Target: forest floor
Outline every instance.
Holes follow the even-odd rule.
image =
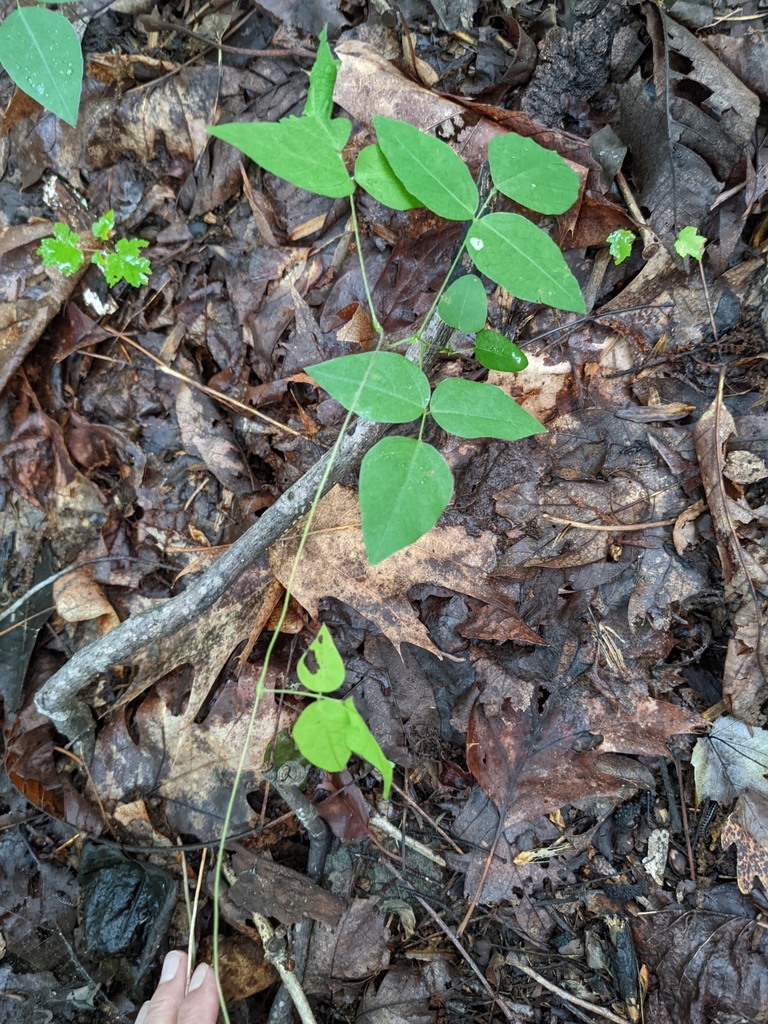
[[[129,1022],[156,985],[161,954],[194,938],[200,959],[213,957],[213,866],[264,660],[297,550],[294,528],[221,581],[222,560],[316,465],[337,438],[344,410],[312,381],[312,365],[372,344],[361,258],[378,318],[390,339],[408,338],[425,315],[457,249],[457,226],[422,209],[395,213],[358,190],[359,252],[347,202],[309,194],[264,171],[205,127],[237,120],[270,121],[301,112],[322,25],[341,63],[333,99],[353,125],[346,163],[370,140],[376,113],[437,131],[478,174],[493,136],[512,130],[560,153],[580,176],[579,201],[563,215],[536,219],[553,237],[585,294],[586,318],[518,300],[488,283],[488,324],[525,349],[529,367],[519,374],[483,369],[458,331],[432,374],[498,384],[548,429],[519,442],[451,438],[432,421],[425,431],[455,474],[453,500],[429,535],[373,568],[366,561],[353,471],[321,500],[267,671],[267,685],[232,806],[219,935],[220,978],[232,1022],[288,1022],[251,917],[282,927],[317,1021],[399,1024],[642,1022],[657,1024],[740,1024],[764,1019],[768,998],[768,789],[767,686],[768,342],[768,44],[758,2],[730,10],[679,1],[669,9],[614,0],[478,4],[477,0],[271,0],[227,3],[84,2],[60,7],[81,32],[86,68],[77,127],[70,127],[0,78],[0,539],[3,573],[0,667],[5,759],[0,796],[0,1018],[3,1024]],[[298,764],[289,732],[303,706],[295,666],[325,623],[345,662],[344,688],[396,769],[392,794],[384,801],[381,776],[356,755],[340,774],[303,765],[302,796],[284,776]],[[113,209],[117,237],[145,239],[149,283],[108,287],[100,268],[87,263],[70,278],[42,265],[37,249],[60,220],[87,238],[92,220]],[[59,732],[34,697],[61,690],[67,677],[88,735]],[[700,264],[673,246],[687,225],[707,239]],[[637,235],[630,256],[616,264],[604,241],[618,228]],[[222,594],[207,607],[200,595],[218,579]]]

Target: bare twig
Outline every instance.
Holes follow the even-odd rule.
[[[607,524],[585,523],[562,518],[546,513],[542,513],[542,517],[550,521],[570,527],[591,531],[610,532],[633,532],[646,530],[652,528],[673,525],[679,517],[657,521],[634,524]]]
[[[508,953],[506,959],[507,963],[519,970],[566,1002],[596,1014],[617,1024],[628,1024],[627,1019],[619,1016],[608,1010],[579,998],[556,985],[526,965],[512,953]]]
[[[451,942],[474,973],[492,1001],[497,1004],[510,1024],[518,1024],[518,1018],[509,1007],[504,999],[495,993],[485,976],[454,933],[427,901],[417,894],[413,893],[416,899]],[[381,861],[404,885],[406,880],[389,861]],[[628,1024],[624,1020],[620,1024]]]

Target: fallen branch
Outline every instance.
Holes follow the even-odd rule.
[[[330,457],[329,451],[275,502],[200,578],[181,594],[124,622],[101,638],[78,652],[43,685],[35,699],[37,709],[52,720],[57,730],[76,744],[86,763],[90,763],[94,745],[94,727],[91,712],[78,697],[92,681],[115,666],[129,664],[132,658],[149,644],[165,640],[208,610],[241,576],[251,565],[308,511],[318,489]],[[368,450],[388,431],[388,426],[360,420],[341,444],[324,489],[324,494],[348,473],[355,470]],[[424,331],[422,367],[426,373],[433,366],[438,353],[447,343],[453,330],[435,316]],[[407,357],[418,364],[421,347],[417,342],[408,350]]]

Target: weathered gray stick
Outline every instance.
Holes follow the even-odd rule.
[[[58,731],[73,741],[86,762],[90,763],[94,745],[94,728],[91,712],[79,698],[80,693],[97,677],[115,666],[129,664],[132,657],[151,643],[166,639],[208,610],[221,595],[270,547],[308,511],[322,480],[331,452],[325,455],[291,487],[187,590],[159,606],[134,616],[76,654],[43,685],[35,699],[37,709],[52,720]],[[358,467],[364,455],[388,431],[388,426],[359,420],[341,444],[324,489],[324,494],[348,473]],[[447,344],[453,330],[434,316],[424,332],[422,368],[427,372],[431,369],[441,348]],[[406,355],[413,362],[419,362],[420,345],[414,344]]]

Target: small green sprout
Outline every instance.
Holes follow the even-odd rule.
[[[152,269],[149,259],[139,256],[139,250],[147,246],[148,242],[141,239],[119,239],[113,249],[106,246],[91,253],[91,262],[100,267],[110,288],[123,279],[136,288],[147,283]],[[64,276],[71,276],[79,270],[85,258],[80,236],[63,223],[56,223],[53,230],[53,238],[44,239],[36,252],[42,257],[43,266],[55,266]],[[92,235],[107,244],[114,231],[114,211],[110,210],[90,226]]]
[[[625,229],[616,229],[605,239],[609,246],[609,251],[614,260],[615,265],[621,264],[631,253],[633,243],[636,239],[636,235],[632,231]]]
[[[676,250],[679,256],[683,257],[690,256],[700,262],[703,256],[704,249],[707,239],[703,236],[697,234],[697,229],[693,226],[687,226],[681,230],[674,244]]]

